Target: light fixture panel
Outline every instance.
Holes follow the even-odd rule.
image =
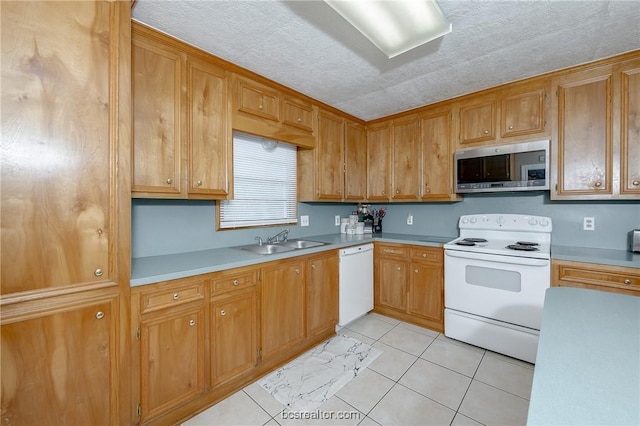
[[[452,25],[446,18],[435,0],[323,0],[366,37],[390,58],[394,57],[423,44],[448,34],[452,29]]]

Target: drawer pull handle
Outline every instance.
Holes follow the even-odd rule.
[[[233,285],[236,286],[240,285],[239,284],[239,280],[237,279],[236,279],[233,281]]]
[[[173,299],[176,300],[180,299],[179,298],[179,294],[178,293],[174,293],[173,295]]]
[[[225,316],[226,315],[226,311],[225,310],[221,310],[220,313],[221,316]]]
[[[189,322],[189,326],[193,327],[196,323],[197,322],[193,319],[192,318]]]
[[[624,282],[624,284],[628,285],[632,284],[632,281],[629,279],[625,279]]]
[[[95,316],[99,320],[105,317],[103,316],[105,315],[102,311],[98,311]]]

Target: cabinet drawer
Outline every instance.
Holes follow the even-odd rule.
[[[255,82],[240,78],[237,87],[238,96],[237,101],[238,101],[237,110],[256,116],[270,120],[279,121],[279,112],[280,96],[278,92],[260,84]]]
[[[412,248],[410,254],[411,252],[411,259],[415,261],[421,261],[441,264],[443,261],[443,250],[439,248],[429,248],[426,247],[422,248]]]
[[[225,272],[219,276],[215,276],[212,280],[212,294],[217,294],[227,292],[233,290],[246,288],[255,285],[258,279],[258,275],[257,270],[247,270],[243,271],[230,271],[230,273]]]
[[[183,304],[204,299],[204,284],[201,282],[180,286],[150,293],[143,293],[140,299],[141,306],[140,308],[142,314]]]
[[[309,104],[305,104],[286,98],[283,101],[283,107],[282,122],[287,125],[295,127],[308,132],[313,132],[313,107]]]
[[[384,245],[378,245],[378,254],[385,256],[390,256],[397,257],[405,259],[409,256],[409,249],[405,247],[398,246]]]
[[[554,285],[561,286],[601,286],[613,289],[640,291],[640,269],[636,273],[632,268],[598,266],[594,266],[580,263],[572,264],[556,263],[554,277]]]

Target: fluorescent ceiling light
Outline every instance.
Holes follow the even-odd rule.
[[[394,57],[414,48],[451,32],[452,27],[442,12],[435,0],[325,0],[325,2],[335,10],[390,58]]]

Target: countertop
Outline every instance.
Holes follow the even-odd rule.
[[[527,425],[640,425],[640,297],[576,288],[558,287],[548,289],[546,293]]]
[[[640,254],[623,250],[619,250],[592,248],[565,246],[552,245],[551,250],[551,259],[564,260],[618,266],[636,268],[640,268]]]
[[[259,255],[231,247],[175,254],[137,258],[132,259],[131,287],[203,274],[237,267],[246,266],[334,249],[338,249],[370,242],[379,241],[401,243],[436,247],[440,247],[445,243],[455,239],[455,237],[446,237],[385,233],[358,235],[334,234],[319,235],[299,238],[327,243],[323,246],[269,255]]]

